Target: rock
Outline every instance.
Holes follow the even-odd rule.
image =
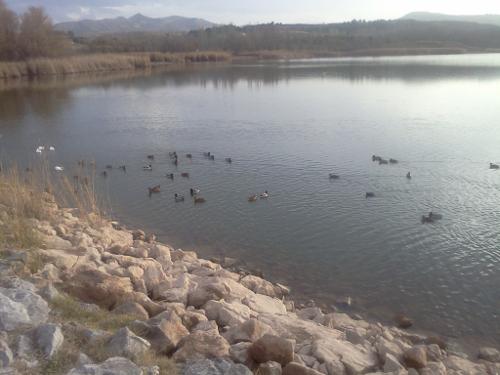
[[[256,341],[266,334],[274,334],[273,330],[270,326],[255,319],[251,319],[232,327],[225,333],[222,335],[227,339],[230,344],[234,344],[240,342],[254,342]]]
[[[135,302],[129,301],[121,304],[116,307],[112,310],[114,314],[128,315],[137,317],[137,319],[146,320],[150,317],[147,311],[139,304]]]
[[[233,326],[244,322],[250,318],[251,311],[248,306],[241,304],[243,303],[235,302],[229,303],[225,301],[215,301],[211,300],[206,303],[203,308],[205,309],[206,317],[210,320],[215,320],[219,326],[223,327],[226,326]]]
[[[145,240],[146,236],[145,232],[141,230],[136,230],[132,232],[132,236],[133,240],[134,241],[138,240],[143,241]]]
[[[426,367],[420,370],[419,374],[422,375],[447,375],[447,371],[446,368],[443,363],[439,362],[429,362]]]
[[[282,368],[280,364],[276,362],[272,361],[268,361],[270,362],[261,363],[258,368],[257,373],[260,375],[281,375],[282,373]]]
[[[39,350],[45,358],[52,358],[56,354],[63,344],[64,338],[60,326],[55,324],[50,323],[48,324],[44,324],[37,327],[34,333],[34,337],[36,345]]]
[[[186,311],[182,316],[182,322],[187,329],[189,330],[198,325],[199,323],[208,321],[208,319],[203,313],[194,311]]]
[[[259,313],[275,314],[280,315],[286,315],[287,311],[285,306],[282,301],[277,299],[266,296],[259,294],[253,294],[245,297],[242,301],[242,303],[248,306],[252,310]]]
[[[240,280],[240,283],[252,291],[256,293],[262,294],[271,297],[277,297],[276,289],[274,285],[270,282],[259,277],[251,275],[247,275]]]
[[[249,348],[252,344],[248,342],[241,342],[231,346],[229,352],[231,358],[235,363],[239,363],[243,364],[248,367],[251,368],[255,367],[255,363],[252,358],[250,358],[248,351]]]
[[[0,340],[0,368],[3,368],[11,366],[10,365],[13,361],[13,354],[10,348],[6,342],[2,340]]]
[[[500,353],[497,349],[486,347],[482,347],[481,349],[480,347],[478,354],[478,358],[481,359],[491,362],[500,362]]]
[[[377,350],[381,359],[384,361],[388,353],[392,355],[399,361],[402,361],[404,351],[410,349],[410,346],[406,344],[394,339],[390,341],[382,337],[380,337],[376,342],[374,346]]]
[[[328,375],[346,375],[346,371],[345,367],[341,361],[336,359],[333,359],[326,362],[325,363]]]
[[[424,368],[427,364],[427,354],[426,347],[421,345],[417,345],[408,350],[404,354],[404,361],[407,367],[412,368],[419,369]]]
[[[321,375],[322,373],[313,369],[294,362],[290,362],[292,363],[289,363],[283,368],[282,373],[284,375]]]
[[[457,375],[467,374],[468,375],[483,375],[487,374],[485,366],[481,364],[477,364],[470,361],[466,359],[453,355],[449,355],[443,362],[450,374],[450,370],[454,370],[459,373]]]
[[[143,371],[139,367],[129,360],[125,358],[117,357],[113,357],[108,359],[104,362],[98,365],[96,364],[89,364],[81,366],[77,368],[70,370],[67,375],[136,375],[143,375]]]
[[[204,322],[201,322],[192,328],[192,331],[206,331],[204,332],[212,331],[218,334],[219,334],[219,331],[217,323],[214,321],[208,321]]]
[[[11,331],[24,326],[33,326],[46,322],[48,318],[49,308],[47,302],[38,295],[28,290],[16,288],[10,289],[0,288],[0,330]]]
[[[147,329],[147,331],[144,336],[151,344],[152,349],[159,353],[170,354],[177,346],[183,338],[189,335],[189,331],[186,329],[181,320],[176,313],[172,312],[166,318],[155,321],[153,320],[151,325]]]
[[[367,333],[365,329],[363,328],[358,327],[354,328],[350,328],[346,329],[345,333],[346,335],[346,340],[350,342],[355,345],[361,344],[365,341],[365,337]]]
[[[431,344],[426,347],[428,361],[438,362],[442,360],[443,355],[440,348],[437,344]]]
[[[187,363],[181,371],[181,375],[252,375],[252,372],[248,368],[241,364],[235,364],[227,360],[223,359],[217,359],[213,360],[207,359],[202,359]]]
[[[80,352],[77,359],[76,366],[79,367],[90,364],[93,364],[93,361],[85,354],[81,352]]]
[[[401,328],[405,329],[409,328],[413,325],[413,321],[408,317],[402,314],[399,314],[394,317],[394,320],[399,328]]]
[[[294,345],[292,341],[276,336],[267,334],[252,344],[249,350],[250,357],[258,363],[262,363],[270,361],[278,362],[283,366],[294,360]]]
[[[174,353],[173,358],[176,361],[181,362],[185,362],[189,360],[194,360],[208,358],[217,358],[229,356],[229,343],[220,335],[212,331],[194,331],[194,332],[182,339],[179,345],[179,349]]]
[[[38,294],[43,297],[46,301],[50,302],[54,300],[60,296],[60,294],[56,288],[54,287],[52,283],[50,283],[44,287],[40,290]]]
[[[146,352],[151,346],[149,342],[137,336],[127,328],[125,327],[119,330],[111,337],[109,341],[106,345],[106,351],[109,355],[114,356],[123,356],[132,359],[134,359]]]
[[[437,336],[430,336],[425,339],[424,343],[428,345],[435,344],[437,344],[442,350],[446,350],[447,346],[447,343],[445,339],[441,337]]]
[[[406,369],[399,363],[398,359],[391,354],[387,353],[385,357],[385,361],[383,369],[385,373],[390,372],[395,372]]]

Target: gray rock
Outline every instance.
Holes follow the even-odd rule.
[[[48,319],[49,308],[47,302],[43,300],[40,296],[29,290],[17,288],[8,289],[4,288],[0,288],[0,330],[11,331],[24,326],[34,326],[44,322]]]
[[[54,324],[50,323],[48,324],[44,324],[37,327],[34,333],[35,342],[37,347],[40,351],[46,358],[50,358],[55,355],[62,345],[64,341],[64,337],[61,330],[61,326]]]
[[[446,368],[443,363],[439,362],[429,362],[426,367],[420,370],[419,374],[422,375],[447,375],[447,371]]]
[[[143,375],[143,371],[139,367],[129,360],[125,358],[119,357],[113,357],[108,359],[104,362],[100,364],[89,364],[77,367],[69,371],[67,375]]]
[[[229,354],[232,360],[236,363],[240,363],[252,369],[255,365],[255,363],[249,355],[248,350],[252,343],[246,342],[241,342],[231,346],[229,350]]]
[[[478,358],[481,359],[491,362],[500,362],[500,353],[497,349],[486,347],[482,347],[481,349],[480,347],[478,354]]]
[[[132,301],[128,301],[119,305],[115,308],[113,309],[113,313],[125,315],[129,315],[137,317],[139,319],[146,320],[150,317],[149,316],[146,310],[141,305],[137,303]]]
[[[269,362],[262,363],[258,368],[257,373],[260,375],[281,375],[282,373],[282,368],[280,364],[276,362],[272,361],[267,361]]]
[[[80,352],[77,359],[76,366],[79,367],[86,365],[93,364],[93,363],[92,359],[82,352]]]
[[[283,368],[282,373],[284,375],[321,375],[322,373],[316,370],[307,367],[302,365],[295,362],[290,362]]]
[[[149,321],[151,324],[146,329],[146,333],[143,335],[151,344],[152,349],[159,353],[170,354],[177,346],[183,338],[189,335],[189,331],[184,326],[181,320],[176,313],[173,312],[165,316],[165,319],[160,319],[154,318]]]
[[[0,340],[0,368],[4,368],[9,366],[12,363],[13,359],[13,354],[10,348],[7,343],[2,340]]]
[[[35,351],[34,345],[32,340],[30,336],[26,335],[21,335],[16,338],[15,343],[15,353],[16,357],[23,359],[29,360],[33,359],[33,354]]]
[[[383,368],[384,372],[396,372],[400,370],[404,370],[405,369],[399,362],[396,357],[391,354],[387,353],[389,354],[386,354],[384,366]]]
[[[420,369],[425,367],[427,364],[427,354],[426,347],[422,345],[417,345],[408,350],[404,354],[404,359],[405,363],[408,368]]]
[[[208,360],[210,359],[203,359],[187,363],[182,370],[180,375],[252,375],[252,372],[248,368],[241,364],[234,364],[233,362],[222,359]]]
[[[119,330],[113,335],[109,341],[106,346],[106,350],[109,355],[114,356],[121,356],[133,359],[147,351],[151,346],[149,342],[137,336],[133,333],[126,327]]]
[[[59,297],[61,295],[60,294],[56,288],[51,283],[46,286],[41,289],[40,288],[39,295],[42,296],[46,301],[50,302]]]
[[[270,361],[275,361],[279,363],[283,366],[294,360],[294,345],[292,341],[276,336],[266,334],[254,343],[249,349],[250,356],[258,363],[262,363]]]
[[[0,368],[0,375],[18,375],[18,373],[16,369],[8,367],[4,368]]]

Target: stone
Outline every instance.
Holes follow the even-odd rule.
[[[346,335],[346,340],[350,342],[355,345],[362,344],[365,340],[364,336],[365,337],[367,333],[365,329],[363,328],[358,327],[354,328],[350,328],[346,329],[345,333]]]
[[[410,346],[395,340],[390,341],[380,336],[374,345],[377,350],[381,359],[384,361],[388,353],[392,355],[399,361],[403,361],[403,355],[404,351],[410,349]]]
[[[183,338],[179,344],[179,349],[174,353],[173,358],[175,361],[182,362],[193,360],[208,358],[212,358],[229,357],[229,343],[220,335],[212,331],[194,331],[193,333]]]
[[[478,354],[478,358],[481,359],[491,362],[500,362],[500,353],[497,349],[493,348],[486,347],[482,347],[481,349],[480,347]]]
[[[132,332],[126,327],[124,327],[117,331],[110,339],[106,345],[106,352],[111,356],[121,356],[129,358],[134,359],[138,357],[147,351],[151,346],[149,342],[136,335]]]
[[[447,344],[446,339],[443,338],[439,336],[428,336],[424,341],[425,344],[429,345],[433,344],[437,344],[442,350],[446,350],[447,346]]]
[[[282,373],[282,368],[280,364],[276,362],[272,361],[267,361],[269,362],[261,363],[259,366],[257,372],[260,375],[281,375]]]
[[[413,320],[408,317],[407,316],[402,314],[399,314],[394,317],[394,320],[398,327],[401,328],[406,329],[411,327],[412,325],[413,327]]]
[[[247,306],[241,303],[237,302],[233,302],[229,303],[225,301],[217,301],[209,300],[203,307],[205,311],[206,317],[210,320],[215,320],[219,326],[223,327],[226,326],[233,326],[244,322],[250,318],[251,311]]]
[[[325,362],[327,373],[329,375],[346,375],[346,371],[345,367],[341,361],[336,359],[332,359],[330,360]]]
[[[169,354],[176,349],[180,341],[185,337],[189,335],[189,331],[186,329],[181,320],[176,313],[173,312],[168,314],[168,318],[157,321],[153,320],[151,325],[147,329],[147,331],[144,336],[151,344],[152,349],[159,353]]]
[[[419,369],[424,368],[427,364],[427,354],[426,347],[422,345],[417,345],[408,350],[404,354],[404,361],[407,367],[412,368]]]
[[[256,293],[262,294],[271,297],[277,297],[276,289],[274,285],[270,282],[259,277],[251,275],[247,275],[240,280],[240,283],[252,291]]]
[[[121,304],[120,304],[111,311],[116,314],[117,314],[134,316],[141,320],[146,320],[150,317],[149,316],[148,312],[139,304],[135,302],[129,301]]]
[[[207,321],[205,322],[201,322],[192,328],[192,331],[204,331],[208,332],[209,331],[213,331],[218,334],[219,334],[219,329],[217,323],[214,321]]]
[[[466,359],[459,357],[455,355],[449,355],[443,362],[449,373],[453,370],[459,373],[457,375],[467,374],[468,375],[483,375],[487,374],[486,367],[482,364],[474,363]]]
[[[49,308],[47,302],[40,296],[28,290],[16,288],[0,288],[0,330],[11,331],[24,326],[34,326],[46,322],[48,318]]]
[[[80,352],[77,359],[76,366],[78,367],[90,364],[93,364],[93,361],[84,353]]]
[[[255,367],[255,363],[252,358],[250,358],[248,351],[249,348],[252,344],[248,342],[240,342],[230,347],[229,352],[231,358],[235,363],[239,363],[243,364],[248,367],[251,368]]]
[[[271,327],[266,324],[259,321],[255,319],[250,319],[240,324],[236,325],[232,327],[225,333],[223,335],[228,341],[231,345],[239,342],[254,342],[256,341],[266,334],[273,334],[275,333]]]
[[[282,315],[286,315],[287,311],[285,306],[281,300],[267,296],[259,294],[253,294],[245,297],[242,301],[242,303],[248,306],[252,310],[258,313],[262,313]]]
[[[291,341],[278,336],[266,334],[255,342],[252,345],[249,349],[249,353],[251,358],[258,363],[262,363],[270,361],[274,361],[279,363],[283,366],[294,360],[294,343]]]
[[[49,283],[49,284],[42,288],[40,290],[38,294],[43,297],[46,301],[50,302],[54,300],[60,296],[60,294],[56,288],[54,287],[52,283]]]
[[[45,358],[52,358],[56,354],[63,344],[64,340],[64,337],[60,326],[52,323],[51,323],[38,326],[35,331],[34,336],[36,345],[39,350]]]
[[[397,358],[392,355],[393,354],[388,353],[385,357],[385,360],[383,368],[384,372],[395,372],[406,369],[399,362]]]
[[[419,375],[447,375],[447,371],[446,368],[442,362],[429,362],[425,368],[423,368],[419,371]]]
[[[199,286],[188,294],[188,299],[187,304],[196,308],[200,308],[201,307],[211,300],[218,301],[222,299],[230,294],[230,290],[228,286],[223,283],[219,281],[215,281],[210,283]]]
[[[248,368],[241,364],[234,364],[233,362],[223,359],[200,359],[187,363],[181,371],[181,375],[252,375],[252,372]]]
[[[196,311],[186,311],[182,316],[182,322],[187,329],[189,330],[198,325],[199,323],[208,321],[208,319],[203,313]]]
[[[437,344],[430,344],[432,345],[427,345],[426,349],[427,353],[427,357],[428,361],[432,361],[437,362],[441,361],[443,355],[440,348]]]
[[[0,368],[3,368],[11,366],[10,365],[13,361],[13,354],[9,346],[5,341],[0,339]]]
[[[295,362],[290,362],[283,368],[282,373],[284,375],[321,375],[322,373],[313,369],[297,363]]]
[[[143,241],[145,240],[146,236],[145,232],[141,230],[136,230],[132,232],[132,236],[133,240],[134,241],[138,240]]]
[[[100,364],[87,364],[73,369],[69,371],[67,375],[127,375],[143,375],[143,371],[136,365],[131,361],[125,358],[117,357],[112,357]]]

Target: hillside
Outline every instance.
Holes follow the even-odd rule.
[[[215,26],[214,23],[198,18],[189,18],[177,16],[173,16],[162,18],[153,18],[147,17],[141,14],[137,14],[129,18],[120,17],[112,19],[92,20],[86,20],[71,22],[66,22],[55,25],[55,29],[59,31],[71,32],[78,37],[93,37],[104,34],[115,34],[133,32],[186,32],[203,29]]]
[[[402,17],[401,19],[407,20],[426,21],[445,21],[468,22],[472,22],[476,23],[483,24],[495,25],[500,26],[500,15],[487,14],[485,15],[452,15],[436,13],[424,12],[413,12]]]

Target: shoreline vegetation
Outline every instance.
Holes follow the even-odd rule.
[[[500,353],[496,348],[483,347],[468,356],[442,337],[420,333],[410,328],[412,322],[408,317],[398,316],[397,327],[368,321],[336,311],[324,311],[312,302],[307,306],[296,306],[289,288],[255,275],[238,265],[238,260],[225,257],[211,260],[200,259],[195,252],[176,249],[156,241],[155,235],[125,228],[102,213],[93,185],[94,162],[81,161],[71,171],[76,176],[71,179],[49,167],[47,161],[23,171],[11,166],[0,171],[0,316],[2,367],[24,374],[77,375],[102,372],[135,374],[188,375],[204,373],[211,368],[210,374],[356,375],[369,373],[398,375],[459,374],[496,375],[500,367]]]

